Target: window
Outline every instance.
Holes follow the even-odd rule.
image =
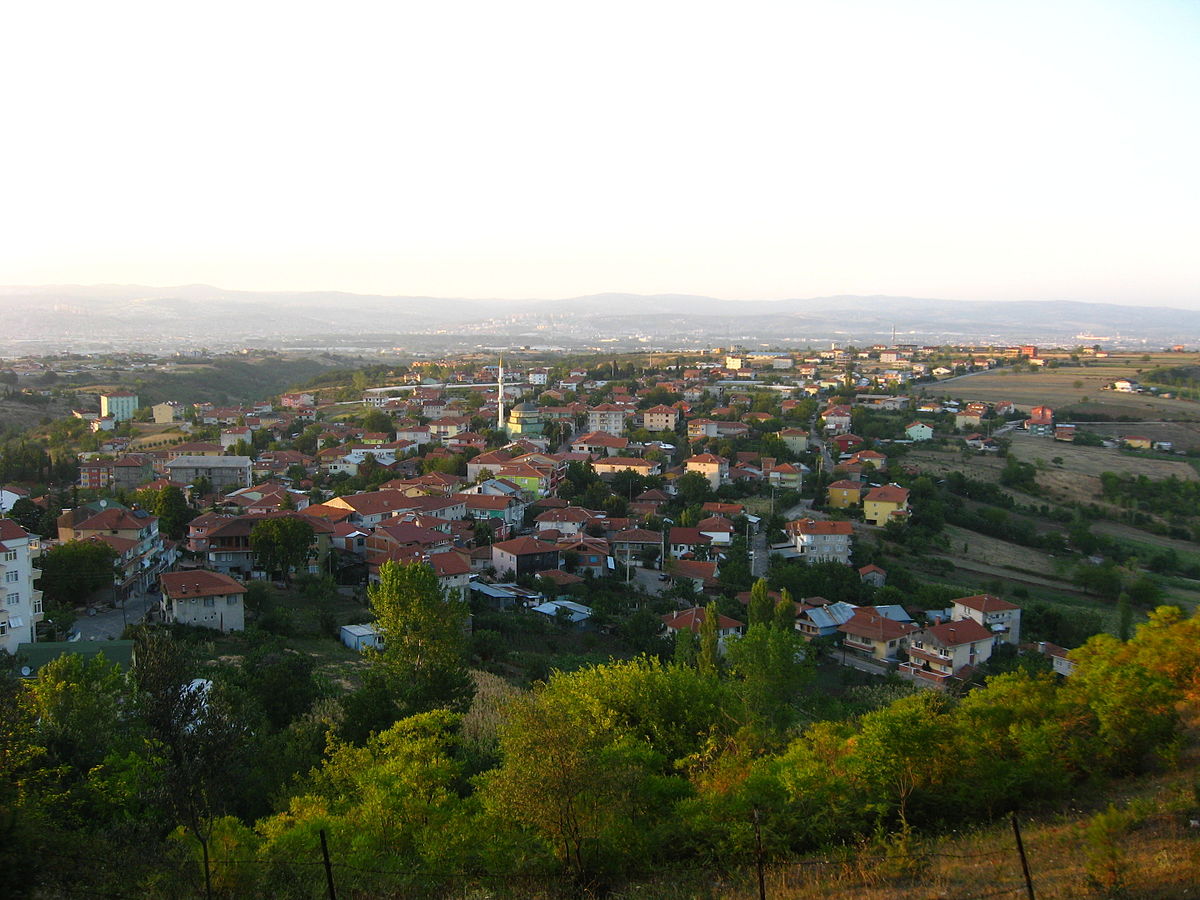
[[[13,592],[6,595],[6,604],[9,606],[15,606],[19,604],[20,600],[20,592]]]
[[[35,597],[33,604],[33,611],[35,614],[39,614],[43,612],[42,599],[41,597]]]
[[[206,597],[202,599],[205,607],[213,607],[215,604],[215,597]]]
[[[237,605],[239,599],[239,595],[230,595],[226,598],[228,606]]]
[[[8,628],[8,621],[0,621],[0,636],[7,634]]]
[[[15,561],[17,558],[17,552],[14,550],[6,550],[3,557],[4,561],[9,562]]]
[[[5,572],[5,583],[14,583],[18,581],[19,577],[19,573],[15,571]]]

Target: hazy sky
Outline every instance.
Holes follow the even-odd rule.
[[[603,291],[686,292],[733,298],[802,297],[833,293],[889,293],[974,299],[1082,299],[1200,307],[1200,2],[835,1],[823,2],[379,2],[41,2],[7,4],[0,16],[0,164],[0,283],[210,283],[234,289],[309,289],[483,297],[557,297]]]

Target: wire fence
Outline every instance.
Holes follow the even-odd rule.
[[[1102,885],[1091,883],[1081,875],[1089,866],[1086,847],[1079,845],[1067,859],[1058,850],[1052,865],[1040,872],[1036,847],[1029,860],[1032,874],[1028,882],[1022,877],[1022,861],[1016,841],[980,851],[958,852],[937,849],[918,839],[913,847],[891,852],[848,851],[823,857],[759,860],[763,864],[762,893],[757,889],[755,862],[726,865],[680,859],[652,865],[653,880],[608,878],[602,885],[567,871],[492,871],[483,867],[467,869],[428,869],[396,863],[400,857],[381,854],[372,862],[339,858],[339,847],[331,840],[326,856],[315,840],[311,850],[279,855],[227,855],[211,849],[208,869],[217,885],[208,897],[240,897],[249,885],[269,882],[279,889],[275,896],[359,898],[373,896],[400,898],[588,898],[722,898],[784,900],[837,893],[843,896],[927,898],[931,900],[988,900],[992,898],[1069,898],[1106,895]],[[120,880],[121,860],[100,860],[93,854],[46,850],[46,862],[60,873],[72,869],[79,877],[50,879],[42,896],[89,897],[120,899],[149,896],[147,891],[89,886],[88,874]],[[1181,824],[1181,815],[1159,813],[1143,817],[1139,827],[1168,825],[1152,848],[1160,856],[1178,851],[1180,837],[1200,848],[1200,830]],[[175,883],[169,891],[150,896],[206,897],[203,868],[194,846],[180,868],[188,883]]]

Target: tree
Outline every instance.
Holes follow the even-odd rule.
[[[362,426],[366,432],[372,432],[385,433],[394,436],[395,432],[395,426],[391,417],[384,411],[377,409],[373,409],[364,415],[362,422]]]
[[[781,596],[775,606],[772,624],[778,629],[789,631],[795,631],[796,607],[788,590],[784,589],[780,592]]]
[[[196,514],[188,505],[181,488],[173,485],[166,485],[158,490],[152,508],[155,515],[159,517],[160,530],[173,540],[179,540],[184,536],[186,525]]]
[[[765,624],[772,620],[774,612],[774,602],[770,596],[768,584],[765,578],[761,578],[756,581],[751,589],[750,601],[747,606],[747,617],[748,625]]]
[[[53,548],[42,555],[40,562],[42,573],[39,585],[48,604],[66,606],[80,605],[93,591],[113,585],[117,554],[110,546],[99,541],[71,541]]]
[[[688,472],[678,478],[676,482],[676,492],[684,506],[700,505],[712,498],[713,493],[709,480],[702,474],[698,472]]]
[[[159,761],[166,804],[177,820],[201,846],[207,895],[211,897],[209,851],[214,824],[221,812],[238,796],[237,783],[247,746],[247,730],[235,716],[226,694],[207,681],[193,679],[195,660],[167,632],[146,630],[138,636],[137,665],[134,670],[138,691],[137,708],[143,721],[150,730]]]
[[[9,510],[8,517],[14,521],[28,532],[33,533],[38,533],[38,528],[43,511],[32,500],[23,497],[17,500]]]
[[[201,475],[196,478],[191,485],[193,498],[199,498],[207,496],[213,493],[213,485],[210,479],[206,476]]]
[[[250,543],[255,555],[255,564],[266,573],[282,572],[285,581],[290,582],[291,570],[305,566],[310,555],[314,532],[312,525],[302,519],[292,516],[281,516],[264,519],[254,525],[250,535]]]
[[[656,845],[674,833],[663,820],[688,787],[678,772],[684,762],[702,752],[710,739],[720,744],[740,723],[726,686],[689,668],[640,659],[552,675],[545,685],[514,700],[500,729],[501,766],[483,778],[482,801],[500,828],[513,823],[530,826],[577,879],[591,878],[653,855]]]
[[[395,705],[397,718],[439,708],[464,711],[473,695],[473,686],[467,669],[468,649],[465,631],[468,613],[465,601],[446,596],[432,568],[424,563],[398,563],[389,560],[380,567],[380,583],[368,589],[369,600],[384,647],[367,652],[373,675],[381,680]]]
[[[786,728],[794,717],[794,701],[801,688],[811,678],[812,666],[806,658],[803,639],[794,629],[787,630],[776,628],[766,622],[751,625],[744,636],[730,639],[727,645],[727,660],[731,674],[736,681],[738,692],[751,716],[777,730]]]
[[[719,673],[720,660],[719,655],[719,615],[716,605],[710,602],[705,609],[705,614],[699,630],[699,649],[697,659],[697,667],[701,674],[710,677],[716,677]]]

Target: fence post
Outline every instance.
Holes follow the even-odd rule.
[[[1019,826],[1015,812],[1010,814],[1010,819],[1023,872],[1028,900],[1036,900],[1030,871],[1024,848]]]
[[[329,900],[336,900],[335,888],[331,863],[327,843],[326,833],[324,829],[319,829],[320,842],[324,868],[326,877],[328,894]]]
[[[756,847],[756,864],[759,896],[759,900],[766,900],[766,895],[764,871],[764,864],[761,838],[759,809],[756,806],[753,810],[753,819]]]

